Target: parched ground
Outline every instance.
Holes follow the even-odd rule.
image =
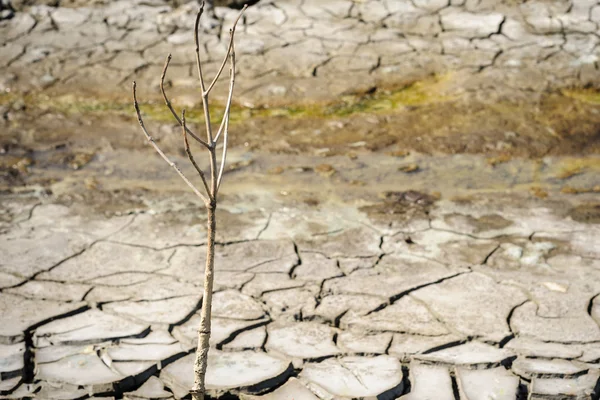
[[[598,69],[600,5],[596,0],[554,1],[261,1],[249,8],[237,36],[239,71],[231,126],[232,145],[219,207],[212,347],[207,381],[213,399],[327,399],[366,398],[416,400],[599,399],[600,391],[600,73]],[[93,398],[178,399],[186,396],[193,380],[192,365],[202,297],[206,217],[200,203],[145,142],[131,114],[130,80],[138,80],[146,121],[162,148],[192,177],[181,147],[180,128],[171,121],[158,96],[158,80],[165,54],[174,53],[167,84],[176,109],[187,108],[191,127],[202,129],[193,64],[192,27],[196,4],[175,7],[161,0],[118,1],[83,7],[26,7],[0,23],[0,309],[0,398],[75,399]],[[214,71],[226,43],[225,29],[238,11],[217,7],[215,19],[205,19],[201,38],[208,72]],[[217,86],[216,114],[225,89]],[[195,158],[206,164],[199,147]]]

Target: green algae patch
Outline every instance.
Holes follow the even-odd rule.
[[[447,76],[439,76],[419,81],[395,88],[378,90],[372,93],[355,94],[343,96],[337,101],[325,103],[294,104],[276,107],[262,107],[250,108],[232,104],[230,119],[233,124],[252,118],[271,117],[298,118],[340,118],[354,115],[388,113],[398,109],[421,106],[452,100],[451,96],[445,96],[438,93],[448,78]],[[29,94],[22,96],[15,94],[1,94],[0,104],[12,104],[20,98],[28,108],[62,113],[66,115],[105,114],[117,114],[125,116],[135,116],[131,99],[93,98],[68,94],[53,96],[45,94]],[[173,117],[163,101],[153,100],[139,103],[143,116],[159,122],[172,122]],[[186,118],[193,123],[202,123],[204,117],[200,106],[186,109]],[[213,123],[220,123],[224,109],[222,104],[211,104],[211,119]],[[174,100],[173,105],[178,110],[183,109]]]
[[[594,105],[600,105],[600,89],[590,88],[585,88],[581,89],[567,89],[562,91],[565,96],[575,99],[579,101]]]
[[[338,101],[318,104],[293,105],[282,107],[250,109],[250,115],[260,117],[320,118],[337,118],[363,114],[383,114],[410,107],[415,107],[453,100],[453,97],[440,94],[442,88],[449,79],[448,74],[414,82],[395,88],[376,90],[372,93],[355,94],[342,96]]]

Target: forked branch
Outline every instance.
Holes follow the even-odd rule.
[[[143,121],[137,99],[136,92],[136,83],[134,80],[132,87],[134,103],[134,107],[136,111],[138,121],[148,141],[154,148],[161,157],[173,168],[189,187],[193,190],[196,195],[202,199],[206,206],[210,203],[207,197],[199,191],[183,173],[176,164],[169,159],[156,143],[152,136],[148,132]]]
[[[163,98],[167,106],[171,113],[178,123],[180,125],[182,125],[182,120],[180,120],[177,114],[173,108],[164,88],[164,82],[168,68],[170,62],[172,57],[170,53],[166,59],[164,67],[161,76],[160,83],[160,87]],[[188,128],[186,126],[185,131],[197,141],[203,145],[207,148],[209,148],[209,144],[203,140],[194,133]]]

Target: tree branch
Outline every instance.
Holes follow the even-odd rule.
[[[200,55],[199,34],[199,24],[201,16],[202,15],[205,3],[203,1],[198,12],[195,23],[194,28],[194,32],[195,48],[197,69],[202,93],[202,100],[203,110],[205,118],[207,141],[212,147],[214,146],[213,141],[212,129],[211,125],[210,116],[210,112],[208,104],[208,94],[205,89],[205,85],[203,76],[202,71]]]
[[[182,122],[173,108],[171,103],[167,96],[166,92],[164,88],[164,82],[167,70],[172,57],[170,53],[166,59],[164,67],[161,75],[160,86],[161,91],[165,102],[168,108],[173,116],[181,127]],[[194,133],[188,128],[185,128],[187,133],[191,136],[197,141],[203,145],[207,148],[210,147],[208,143],[203,140]]]
[[[230,54],[231,65],[230,66],[230,90],[228,98],[228,102],[226,108],[223,118],[222,124],[216,137],[215,143],[222,131],[223,133],[223,145],[222,158],[217,180],[216,188],[218,192],[222,179],[227,154],[228,134],[230,111],[230,107],[232,99],[233,92],[235,79],[235,51],[233,45]]]
[[[230,51],[230,57],[227,57],[231,60],[230,75],[230,80],[229,91],[225,109],[223,115],[222,121],[217,133],[214,139],[214,144],[216,144],[225,126],[225,121],[229,119],[231,103],[232,103],[234,83],[235,79],[235,50],[232,44]],[[230,34],[233,39],[233,30],[230,30]]]
[[[207,95],[210,92],[220,76],[226,64],[230,54],[233,49],[234,35],[237,24],[244,12],[248,8],[247,4],[245,4],[235,20],[233,25],[230,31],[230,40],[228,45],[227,52],[219,69],[216,75],[206,91]]]
[[[207,193],[210,199],[213,200],[214,198],[214,194],[212,194],[210,190],[203,171],[197,164],[191,152],[187,136],[186,122],[185,117],[185,109],[182,112],[182,127],[184,142],[185,150],[188,157],[190,161],[197,171],[201,178]]]
[[[147,130],[142,119],[140,110],[136,95],[136,82],[134,81],[132,86],[134,105],[139,123],[148,141],[154,148],[161,157],[173,168],[189,187],[193,190],[196,195],[202,199],[206,206],[210,204],[208,199],[196,188],[182,172],[165,154],[156,143],[150,135]]]

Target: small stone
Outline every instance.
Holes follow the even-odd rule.
[[[383,355],[376,357],[344,357],[337,359],[331,358],[318,363],[309,363],[305,365],[299,377],[319,386],[334,396],[353,398],[361,397],[394,398],[398,397],[403,391],[401,365],[397,359]]]
[[[456,373],[460,396],[462,398],[470,400],[513,400],[517,398],[519,382],[519,378],[508,371],[504,368],[500,367],[498,368],[480,370],[476,370],[461,368],[457,368]]]
[[[14,16],[14,12],[12,10],[8,9],[5,9],[0,11],[0,21],[11,18]]]
[[[299,359],[305,359],[316,358],[338,354],[340,351],[333,342],[334,329],[328,326],[312,322],[298,322],[296,323],[273,323],[268,326],[268,338],[266,347],[269,351],[273,351],[291,357]]]
[[[54,84],[57,80],[58,79],[49,74],[46,74],[39,78],[39,86],[42,88],[46,88]]]

